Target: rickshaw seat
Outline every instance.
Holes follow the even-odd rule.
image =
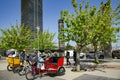
[[[60,57],[52,57],[52,63],[57,63],[59,58]]]

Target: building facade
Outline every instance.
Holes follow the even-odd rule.
[[[43,30],[43,15],[42,11],[43,13],[42,8],[42,0],[21,0],[21,24],[24,24],[26,26],[30,27],[30,28],[33,32],[37,32],[38,26],[39,28],[41,33]]]

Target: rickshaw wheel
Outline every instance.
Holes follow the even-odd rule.
[[[35,75],[32,74],[34,73],[30,70],[26,70],[25,76],[27,80],[34,80],[35,79]]]
[[[7,68],[8,71],[12,71],[12,67],[11,69],[10,65],[8,65]]]
[[[57,73],[57,75],[64,75],[65,73],[65,68],[64,67],[60,67]]]

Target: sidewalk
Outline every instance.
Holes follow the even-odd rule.
[[[0,60],[0,70],[7,70],[7,65],[8,65],[6,60]]]
[[[103,80],[114,80],[114,79],[118,80],[116,79],[120,80],[120,70],[112,69],[100,69],[93,71],[88,71],[74,72],[71,71],[72,68],[66,68],[66,74],[62,76],[56,76],[59,78],[66,80],[101,80],[103,79],[94,79],[96,75],[97,76],[101,78],[104,77],[104,79]],[[86,77],[84,78],[83,78],[84,75]],[[90,75],[92,76],[94,77],[90,77]],[[84,79],[86,78],[87,76],[87,79]],[[107,79],[110,78],[112,79]]]
[[[85,71],[75,72],[71,71],[72,69],[72,67],[69,67],[69,68],[65,66],[66,72],[66,74],[62,76],[57,76],[57,78],[60,78],[66,80],[120,80],[120,62],[106,62],[102,64],[99,64],[104,67],[95,68],[97,69],[93,71]]]

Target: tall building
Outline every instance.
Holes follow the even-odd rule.
[[[43,29],[43,15],[42,11],[43,13],[42,8],[42,0],[21,0],[21,24],[23,24],[29,27],[30,27],[33,32],[36,32],[38,27],[39,27],[39,28],[42,33]]]

